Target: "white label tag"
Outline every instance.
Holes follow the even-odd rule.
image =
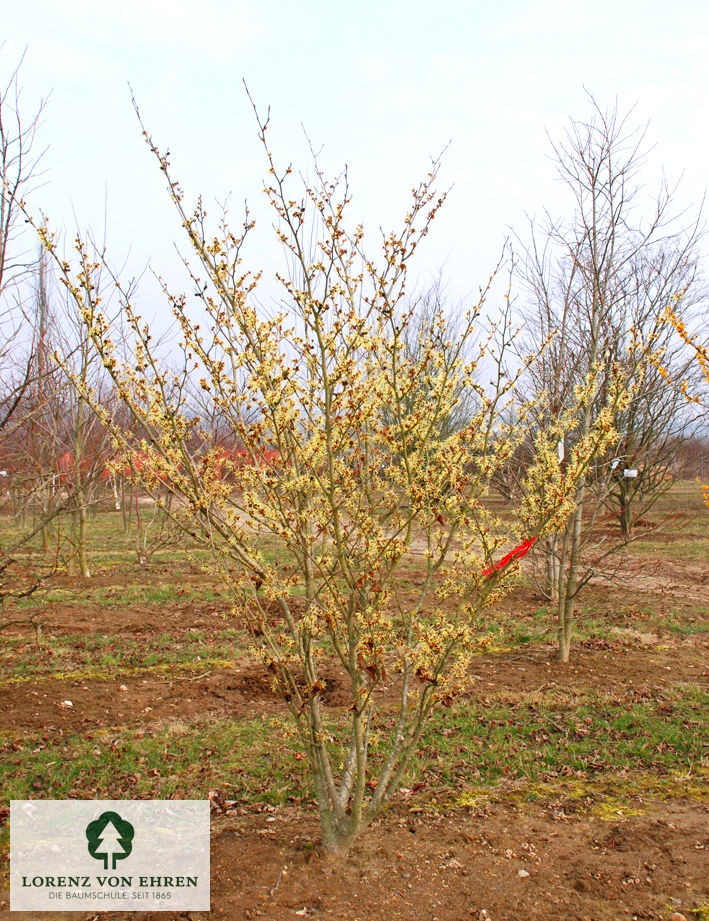
[[[210,818],[208,801],[147,800],[101,801],[11,801],[10,823],[10,910],[61,911],[161,911],[210,911]]]

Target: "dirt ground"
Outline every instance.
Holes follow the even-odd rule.
[[[314,845],[318,834],[312,813],[296,809],[271,809],[261,812],[236,810],[212,816],[212,912],[101,913],[103,919],[197,919],[213,917],[294,921],[299,917],[338,919],[342,921],[464,921],[610,921],[614,919],[667,919],[678,910],[690,921],[692,908],[706,900],[709,863],[709,807],[677,803],[655,807],[645,815],[611,822],[568,814],[560,803],[530,805],[498,804],[480,811],[458,810],[432,818],[400,805],[366,833],[344,860],[324,857]],[[99,918],[91,913],[42,913],[46,918]],[[31,913],[0,911],[2,921],[34,917]]]
[[[477,807],[433,806],[421,798],[400,796],[386,815],[367,831],[345,858],[331,859],[320,852],[315,809],[306,805],[245,807],[214,801],[212,820],[212,913],[41,913],[46,918],[200,919],[209,917],[295,921],[300,917],[341,919],[345,921],[465,921],[604,921],[612,919],[669,919],[677,911],[689,921],[707,921],[697,908],[709,904],[709,799],[649,801],[640,815],[597,818],[561,794],[532,802],[507,798]],[[237,669],[182,670],[106,679],[41,679],[0,686],[0,730],[8,734],[39,730],[85,733],[104,726],[156,725],[176,718],[246,716],[285,712],[261,667],[245,659]],[[613,689],[623,693],[659,692],[681,682],[709,684],[709,635],[704,633],[668,638],[645,633],[638,619],[635,643],[604,639],[579,643],[569,666],[555,664],[552,645],[483,655],[475,660],[471,695],[578,687]],[[46,609],[43,630],[52,633],[109,633],[117,636],[148,637],[166,630],[165,607],[142,605],[101,609],[90,605],[58,604]],[[706,566],[697,566],[689,585],[671,567],[650,585],[647,569],[626,572],[628,588],[678,595],[687,606],[709,596]],[[223,603],[186,603],[170,606],[170,632],[224,629]],[[0,921],[37,917],[30,913],[9,913],[7,891],[0,893]],[[333,707],[341,704],[336,674],[329,679],[328,699]]]
[[[0,686],[0,731],[10,732],[20,726],[24,729],[84,730],[116,725],[148,724],[176,718],[258,715],[268,712],[287,712],[285,705],[272,689],[268,675],[260,664],[246,664],[234,669],[218,669],[176,676],[170,669],[162,676],[81,680],[57,679]],[[609,648],[577,648],[570,664],[562,665],[554,661],[552,646],[526,653],[481,655],[475,659],[473,681],[469,694],[476,698],[504,690],[527,692],[556,688],[601,687],[608,690],[645,692],[649,690],[659,691],[688,680],[709,684],[709,642],[695,635],[671,646],[624,648],[622,655]],[[330,676],[324,696],[325,702],[335,707],[347,702],[338,676]]]

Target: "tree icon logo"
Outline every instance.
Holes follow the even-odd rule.
[[[132,842],[134,835],[134,826],[114,811],[108,811],[101,814],[98,818],[87,825],[85,833],[88,841],[88,852],[96,859],[103,859],[105,870],[116,869],[116,861],[127,858],[132,850]]]

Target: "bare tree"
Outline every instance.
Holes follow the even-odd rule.
[[[6,432],[32,378],[35,340],[23,330],[22,294],[17,288],[33,262],[20,240],[22,228],[21,200],[30,190],[36,178],[38,164],[42,154],[36,152],[36,135],[44,103],[43,101],[29,121],[25,121],[21,110],[19,80],[21,60],[0,92],[0,387],[0,431]],[[31,246],[36,244],[32,237]]]
[[[637,367],[628,366],[628,372],[634,379],[633,398],[625,411],[619,414],[617,422],[619,438],[612,457],[604,458],[603,470],[607,480],[606,506],[617,520],[624,540],[632,538],[634,525],[646,515],[682,472],[680,448],[694,432],[699,414],[696,406],[686,400],[686,387],[695,383],[697,375],[680,339],[671,328],[662,324],[662,316],[669,302],[674,305],[678,316],[688,317],[706,297],[698,269],[696,226],[686,235],[675,235],[641,251],[629,265],[621,293],[624,297],[612,318],[613,334],[607,350],[617,362],[633,362],[627,357],[635,343],[640,345]],[[652,355],[662,355],[662,370],[651,359]]]
[[[87,518],[90,509],[96,506],[101,480],[108,472],[112,451],[108,432],[89,405],[89,397],[104,406],[109,406],[114,402],[115,392],[99,356],[86,332],[82,317],[73,298],[63,290],[54,339],[52,361],[61,371],[63,388],[61,392],[62,424],[60,433],[61,483],[63,500],[70,517],[67,541],[71,548],[70,557],[83,579],[90,579],[87,542]]]
[[[38,568],[27,561],[23,552],[42,528],[42,521],[18,536],[16,529],[7,527],[8,517],[19,510],[17,479],[19,472],[13,463],[20,419],[25,417],[39,373],[38,360],[41,335],[37,329],[26,324],[24,311],[27,291],[23,283],[33,263],[32,250],[35,245],[35,238],[27,238],[29,245],[23,239],[22,200],[31,190],[38,176],[38,165],[43,152],[37,150],[37,132],[44,102],[27,119],[20,103],[19,62],[0,91],[0,463],[5,511],[0,539],[0,608],[8,598],[30,594],[52,567],[50,561]]]
[[[461,361],[467,361],[472,357],[475,343],[460,336],[465,310],[448,304],[442,281],[439,277],[422,295],[413,298],[404,306],[405,322],[404,350],[408,361],[417,362],[427,350],[435,349],[446,368],[451,368]],[[480,405],[478,390],[480,382],[465,378],[457,380],[454,400],[449,413],[439,419],[439,438],[445,439],[466,426],[474,416]],[[402,409],[405,414],[419,404],[425,393],[418,392],[427,386],[425,380],[418,382],[418,390],[412,389],[404,398]]]
[[[696,246],[700,233],[699,219],[684,227],[673,209],[673,191],[663,182],[650,209],[640,199],[639,173],[644,161],[644,133],[631,130],[629,118],[614,107],[605,111],[591,98],[592,114],[589,121],[572,120],[561,144],[552,145],[558,174],[570,194],[574,209],[568,220],[556,221],[547,214],[540,226],[533,222],[520,269],[527,296],[522,312],[528,349],[546,345],[541,360],[529,369],[526,395],[544,399],[544,407],[536,426],[547,430],[569,411],[580,390],[589,387],[587,399],[559,443],[558,461],[562,470],[572,445],[587,436],[602,412],[613,406],[612,424],[618,433],[604,455],[578,477],[574,499],[576,509],[564,528],[542,541],[543,590],[556,608],[560,659],[568,660],[577,595],[610,556],[631,538],[633,522],[650,507],[673,476],[673,453],[690,420],[681,388],[689,366],[661,318],[670,301],[688,311],[700,296]],[[675,387],[664,388],[651,357],[659,353],[666,355]],[[602,526],[602,513],[610,508],[621,528],[610,536]],[[616,400],[622,390],[627,398]]]

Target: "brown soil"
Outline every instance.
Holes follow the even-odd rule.
[[[495,805],[483,812],[457,810],[430,818],[400,805],[362,837],[345,859],[326,858],[317,847],[318,831],[311,814],[291,809],[237,811],[212,817],[212,913],[103,913],[99,916],[77,913],[42,913],[51,919],[125,919],[160,921],[214,917],[295,921],[299,917],[353,921],[462,921],[466,919],[500,921],[602,921],[619,918],[668,919],[677,909],[687,915],[708,897],[709,809],[679,803],[658,806],[631,820],[612,821],[568,815],[554,807]],[[33,914],[0,911],[0,921],[33,918]]]
[[[237,669],[194,672],[167,670],[164,676],[142,676],[76,680],[70,679],[33,680],[0,685],[0,731],[48,729],[81,731],[89,727],[124,726],[134,724],[152,724],[177,718],[242,716],[249,714],[260,716],[265,712],[286,712],[286,706],[272,688],[268,673],[260,664],[245,664]],[[475,658],[470,696],[477,698],[499,692],[523,693],[588,687],[621,693],[633,691],[640,695],[650,690],[656,693],[681,682],[709,683],[709,642],[692,637],[680,644],[632,647],[600,641],[601,649],[580,643],[570,664],[562,665],[555,661],[552,647],[524,654],[502,653]],[[348,700],[338,676],[330,675],[323,698],[328,706],[347,706]]]
[[[114,678],[106,680],[57,680],[4,685],[0,690],[0,731],[25,730],[35,730],[39,728],[84,731],[89,727],[121,726],[203,716],[243,715],[246,711],[258,716],[267,709],[281,706],[270,687],[267,676],[259,670],[247,669],[242,670],[210,672],[202,676],[198,673],[192,675],[140,678]]]
[[[228,628],[232,623],[228,613],[232,606],[227,602],[220,603],[206,602],[199,604],[186,602],[168,605],[135,604],[101,608],[88,604],[69,603],[65,604],[52,603],[44,605],[39,620],[42,631],[58,635],[99,633],[120,636],[149,636],[166,632],[174,633],[181,630],[222,629]],[[7,631],[11,635],[32,635],[33,628],[20,624]]]
[[[321,854],[314,807],[215,809],[212,826],[212,913],[41,913],[48,919],[199,919],[213,917],[294,921],[302,917],[356,921],[603,921],[621,918],[668,920],[677,910],[693,921],[692,909],[709,901],[709,807],[706,802],[647,803],[645,814],[609,821],[578,812],[564,799],[531,804],[506,800],[475,809],[434,807],[415,796],[400,798],[387,815],[364,834],[347,857],[336,861]],[[87,733],[98,727],[158,724],[178,719],[258,715],[285,711],[261,666],[243,660],[238,670],[170,670],[105,679],[46,679],[9,683],[0,687],[0,730],[17,736],[40,729]],[[685,681],[705,684],[709,679],[708,635],[676,639],[643,633],[643,619],[628,617],[624,625],[635,632],[576,645],[570,665],[554,663],[552,647],[482,655],[474,660],[471,696],[480,699],[498,693],[592,688],[622,694],[660,696],[664,689]],[[97,632],[127,636],[223,629],[228,602],[186,603],[174,605],[134,605],[99,609],[88,604],[47,605],[43,612],[44,631],[60,634]],[[659,576],[631,563],[623,574],[634,595],[645,590],[672,597],[672,603],[706,601],[706,566],[678,564]],[[346,703],[334,674],[328,681],[327,703],[336,707]],[[38,917],[7,911],[7,892],[0,892],[0,921]]]
[[[705,562],[695,562],[666,559],[659,557],[644,556],[641,560],[627,561],[620,571],[622,587],[634,595],[640,592],[651,592],[656,598],[661,597],[674,602],[679,601],[685,605],[694,604],[706,605],[709,598],[709,565]]]

